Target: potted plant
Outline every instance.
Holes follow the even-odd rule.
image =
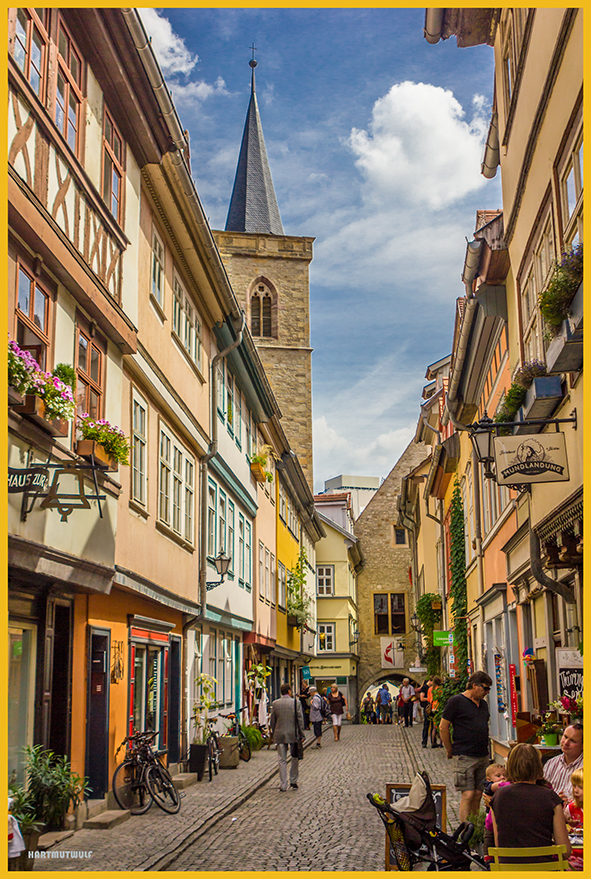
[[[216,679],[202,672],[195,680],[195,684],[201,688],[201,693],[198,701],[193,704],[193,741],[190,745],[189,756],[189,771],[197,774],[199,782],[203,777],[207,755],[207,725],[209,714],[209,710],[217,704],[216,693]]]
[[[548,746],[555,746],[558,742],[558,736],[561,731],[561,727],[553,717],[553,712],[546,712],[542,723],[537,732],[541,736],[543,745]]]
[[[28,351],[20,349],[16,342],[11,340],[8,344],[8,400],[9,406],[23,405],[25,396],[32,384],[33,376],[40,371],[39,365]]]
[[[77,418],[77,430],[81,437],[76,444],[76,453],[82,457],[92,460],[102,468],[113,472],[117,471],[119,464],[127,465],[129,461],[129,445],[124,433],[120,428],[110,424],[107,420],[103,419],[94,420],[87,412]]]
[[[310,611],[311,599],[305,590],[306,578],[305,568],[307,561],[306,550],[302,547],[297,561],[292,572],[289,573],[287,585],[287,623],[302,631],[306,626],[310,616]]]
[[[17,821],[26,849],[16,857],[9,860],[9,870],[33,870],[35,861],[33,857],[29,857],[29,852],[34,853],[38,848],[39,838],[44,825],[37,819],[32,796],[30,792],[22,787],[9,787],[9,812]]]
[[[251,472],[258,483],[273,482],[273,474],[265,470],[270,456],[275,457],[272,447],[268,444],[264,444],[257,453],[252,455],[250,459]]]
[[[568,318],[572,301],[583,279],[583,244],[575,245],[569,252],[563,252],[560,263],[555,261],[552,275],[546,289],[539,295],[539,302],[540,312],[543,317],[549,339],[555,337],[560,330],[562,323]]]
[[[24,395],[21,403],[12,404],[21,414],[26,415],[53,436],[67,436],[69,431],[69,421],[73,420],[75,413],[75,404],[72,387],[60,374],[71,376],[70,370],[74,369],[66,364],[58,364],[52,372],[43,372],[28,352],[22,350],[13,342],[9,342],[9,361],[8,374],[9,384],[20,396]]]

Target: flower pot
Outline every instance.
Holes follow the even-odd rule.
[[[287,618],[287,624],[290,626],[297,626],[297,617],[294,615],[289,615],[288,613]]]
[[[208,749],[206,744],[191,744],[189,750],[189,772],[193,773],[197,773],[198,781],[202,780],[207,760],[207,755]]]
[[[22,406],[14,406],[15,410],[37,424],[52,436],[59,437],[67,437],[69,432],[69,421],[65,419],[53,418],[47,418],[45,404],[42,398],[32,394],[26,394]]]
[[[94,440],[84,439],[76,441],[76,454],[90,461],[94,460],[95,465],[99,466],[101,469],[112,472],[117,472],[118,468],[118,462],[107,454],[103,446]]]
[[[29,857],[29,852],[33,852],[37,851],[39,838],[41,834],[41,830],[23,830],[22,834],[26,849],[15,858],[9,859],[9,870],[22,871],[30,871],[34,869],[35,859]]]
[[[222,769],[229,768],[233,769],[238,767],[239,761],[239,740],[238,736],[220,736],[217,741],[221,750],[219,766]]]
[[[258,483],[264,483],[266,480],[265,472],[263,466],[259,463],[251,462],[250,466],[251,472]]]
[[[542,745],[549,747],[556,746],[558,743],[558,733],[548,733],[542,735]]]
[[[24,396],[14,389],[16,388],[9,385],[8,388],[8,407],[14,407],[22,405],[24,402]]]

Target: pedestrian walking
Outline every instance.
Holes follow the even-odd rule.
[[[336,742],[340,739],[341,725],[344,713],[348,711],[346,699],[343,694],[339,691],[336,682],[331,687],[327,697],[330,705],[333,726],[334,738]]]
[[[288,790],[287,760],[288,751],[291,755],[289,777],[289,782],[292,789],[298,789],[299,762],[295,753],[298,741],[303,742],[304,738],[303,730],[304,722],[303,713],[300,700],[292,697],[291,686],[287,683],[282,683],[280,689],[281,697],[274,701],[271,706],[270,723],[273,739],[277,746],[280,782],[280,789],[283,793]]]
[[[460,823],[467,820],[469,814],[478,814],[485,781],[486,768],[489,762],[489,710],[485,698],[492,687],[492,679],[484,671],[476,671],[468,678],[467,689],[463,692],[452,696],[445,704],[440,725],[440,735],[448,757],[455,760],[455,789],[461,792],[459,815]],[[453,727],[453,746],[451,740],[450,727]]]
[[[427,697],[430,705],[430,739],[432,748],[444,747],[438,740],[439,736],[439,725],[435,721],[435,715],[439,706],[439,689],[442,683],[441,679],[437,674],[433,678],[432,686],[429,688]]]
[[[405,727],[412,727],[413,723],[413,702],[415,698],[415,688],[410,683],[410,679],[406,676],[403,680],[400,690],[400,695],[402,698],[402,715]]]
[[[310,730],[310,688],[306,680],[304,681],[300,691],[299,698],[301,702],[304,718],[304,730]]]
[[[428,698],[428,693],[433,681],[432,676],[429,676],[418,691],[419,700],[419,704],[423,711],[422,747],[427,748],[431,723],[431,705]]]
[[[318,692],[316,686],[310,686],[309,690],[310,700],[310,719],[316,740],[315,744],[317,748],[321,747],[323,717],[322,709],[323,701],[322,697]]]
[[[378,723],[385,723],[389,713],[388,710],[392,701],[392,697],[389,691],[386,683],[383,683],[379,689],[376,696],[376,703],[378,711]]]
[[[365,717],[367,723],[376,723],[376,715],[374,702],[373,698],[369,692],[368,692],[363,701],[362,706],[362,712]]]
[[[576,722],[566,727],[563,732],[560,744],[562,753],[558,756],[548,760],[544,766],[544,776],[551,784],[554,790],[560,795],[564,802],[573,798],[571,776],[574,771],[583,768],[583,724]]]

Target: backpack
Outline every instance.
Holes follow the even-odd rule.
[[[328,719],[331,715],[331,710],[329,705],[325,699],[319,694],[321,700],[320,711],[323,719]]]

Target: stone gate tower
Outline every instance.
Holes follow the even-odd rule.
[[[245,312],[248,325],[282,413],[282,424],[292,447],[297,454],[311,490],[313,483],[311,388],[311,358],[309,316],[309,265],[313,257],[311,237],[288,236],[284,233],[268,161],[256,97],[254,69],[258,63],[253,59],[250,63],[252,70],[250,99],[225,230],[213,232],[225,268],[235,293]]]

